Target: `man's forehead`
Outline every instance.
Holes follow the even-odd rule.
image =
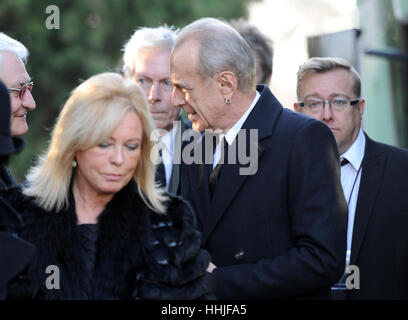
[[[174,48],[171,55],[171,61],[175,60],[176,61],[180,61],[181,63],[186,62],[184,59],[195,60],[198,58],[199,50],[201,44],[197,41],[194,39],[190,39],[190,38],[185,40]]]
[[[0,78],[5,82],[7,86],[20,86],[25,84],[31,80],[26,70],[24,63],[13,53],[6,51],[1,51],[2,60],[0,64]]]
[[[184,79],[180,78],[180,75],[174,72],[171,72],[170,77],[170,79],[173,85],[182,86],[184,86],[183,80]]]
[[[144,70],[153,68],[156,69],[162,69],[169,72],[170,64],[170,50],[166,48],[158,47],[151,47],[147,48],[144,48],[137,52],[133,61],[135,70]]]
[[[345,71],[340,69],[336,70],[338,69],[326,72],[315,72],[307,74],[303,78],[300,83],[300,87],[301,91],[305,94],[310,94],[312,90],[318,92],[323,91],[330,91],[332,95],[348,93],[353,91],[354,80],[350,74]],[[305,92],[305,90],[309,91],[309,92]]]

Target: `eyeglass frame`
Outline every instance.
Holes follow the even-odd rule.
[[[360,102],[362,98],[360,97],[353,100],[350,99],[352,98],[346,97],[346,100],[349,100],[349,104],[346,106],[341,110],[336,109],[336,106],[333,110],[332,105],[332,101],[336,99],[338,99],[338,97],[335,97],[329,100],[326,100],[318,98],[315,98],[315,100],[323,102],[322,109],[321,107],[320,111],[323,110],[327,102],[329,106],[332,110],[341,111],[345,110],[348,106],[352,106]],[[297,104],[301,107],[306,107],[305,103],[306,102],[302,101]]]
[[[22,99],[27,90],[31,92],[33,88],[34,83],[35,82],[31,81],[29,82],[21,87],[22,88],[6,88],[10,91],[20,92],[19,93],[19,98]]]

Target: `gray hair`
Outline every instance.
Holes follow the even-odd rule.
[[[21,59],[24,64],[26,63],[29,53],[27,49],[23,44],[16,40],[8,36],[4,33],[0,31],[0,65],[1,67],[2,60],[2,56],[1,52],[4,51],[10,52],[15,54],[19,59]]]
[[[139,51],[146,48],[153,48],[158,47],[167,49],[170,51],[172,51],[179,29],[172,26],[163,25],[156,28],[150,28],[144,27],[137,29],[131,37],[125,44],[122,49],[124,53],[123,58],[123,71],[125,75],[131,77],[134,73],[134,61],[136,58]]]
[[[361,81],[360,77],[358,73],[347,60],[337,57],[315,57],[308,60],[300,66],[297,75],[297,97],[299,101],[301,99],[300,94],[301,83],[303,79],[307,74],[314,73],[323,73],[335,70],[340,68],[348,71],[352,78],[354,82],[353,87],[353,91],[357,98],[361,96]]]
[[[198,71],[202,78],[207,79],[218,73],[228,70],[233,72],[237,78],[239,88],[244,92],[247,92],[255,87],[255,61],[251,49],[248,44],[238,32],[227,23],[221,20],[213,18],[201,18],[183,28],[180,33],[176,41],[175,49],[187,40],[193,39],[200,44],[198,57]]]

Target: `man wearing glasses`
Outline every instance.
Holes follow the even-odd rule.
[[[23,44],[11,38],[5,34],[0,32],[0,78],[6,86],[10,94],[11,114],[11,136],[23,136],[28,130],[28,126],[26,120],[28,110],[33,110],[36,106],[35,102],[31,93],[33,87],[33,83],[24,66],[28,56],[28,51]],[[4,167],[0,167],[0,186],[7,185],[11,185],[15,183],[8,169]],[[1,105],[2,108],[7,106]]]
[[[396,299],[407,298],[408,284],[408,215],[408,199],[402,195],[402,190],[408,189],[408,151],[373,141],[362,131],[361,124],[366,101],[361,97],[361,83],[360,76],[347,60],[339,58],[312,58],[300,66],[297,76],[297,97],[299,101],[294,104],[294,109],[324,122],[333,131],[339,151],[341,164],[341,181],[349,212],[348,219],[346,266],[357,266],[359,271],[359,289],[346,290],[339,296],[336,285],[332,290],[333,296],[349,299]],[[339,284],[344,283],[347,277],[347,272]]]
[[[157,128],[164,129],[158,137],[162,146],[161,152],[162,160],[158,167],[157,180],[172,193],[177,193],[179,185],[179,165],[180,161],[172,161],[180,157],[174,155],[181,152],[181,137],[185,130],[191,126],[180,118],[180,108],[173,105],[171,101],[173,88],[170,78],[170,56],[177,34],[177,29],[165,25],[155,28],[141,28],[136,31],[125,45],[123,49],[124,53],[123,59],[124,63],[124,77],[133,80],[144,90],[146,97],[150,104],[150,110]]]

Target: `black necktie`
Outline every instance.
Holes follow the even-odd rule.
[[[212,171],[209,177],[209,185],[210,195],[212,199],[216,187],[217,181],[221,171],[223,162],[225,162],[226,155],[228,143],[225,140],[221,142],[224,144],[224,161],[220,161],[223,159],[223,155],[221,154],[220,160],[219,162]],[[218,136],[215,141],[213,142],[216,143],[218,139]]]
[[[163,162],[163,161],[162,157],[161,160],[159,164],[157,166],[155,178],[156,182],[159,182],[161,187],[166,187],[166,179],[165,170]],[[160,148],[159,154],[161,158],[162,155],[162,150]]]
[[[178,164],[173,164],[171,173],[168,185],[168,192],[170,193],[177,194],[178,190],[178,186],[180,178],[180,172],[179,174],[180,169],[180,165]]]
[[[218,177],[222,167],[222,164],[220,163],[216,165],[216,166],[211,173],[209,179],[209,185],[210,195],[212,199],[216,186]]]
[[[349,163],[349,161],[345,158],[344,157],[341,161],[341,166],[343,166]]]

